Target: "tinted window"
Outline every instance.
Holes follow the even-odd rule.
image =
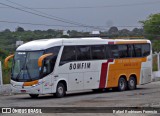
[[[135,53],[134,46],[132,45],[128,45],[128,51],[129,57],[135,57],[136,56]]]
[[[77,60],[76,59],[76,57],[75,46],[64,46],[62,54],[60,63],[61,65],[68,62],[73,61]]]
[[[60,48],[60,46],[56,46],[58,47],[55,47],[47,49],[45,53],[53,53],[53,56],[49,56],[52,57],[54,56],[54,57],[58,55]]]
[[[92,53],[92,59],[105,59],[105,50],[104,45],[95,45],[97,46],[93,46],[91,47]]]
[[[129,57],[128,50],[128,49],[127,45],[118,45],[119,54],[119,58],[122,58]]]
[[[106,55],[107,60],[109,58],[113,58],[113,56],[111,54],[111,49],[110,45],[106,45],[105,49],[106,48],[105,52],[107,53],[105,53]]]
[[[109,57],[114,58],[119,58],[119,53],[118,46],[116,45],[110,45],[109,48],[110,48],[110,52],[111,56]]]
[[[142,56],[148,56],[150,53],[150,44],[142,44]]]
[[[91,54],[90,50],[90,46],[77,46],[76,49],[77,56],[77,60],[90,60],[91,59],[91,55],[89,54]]]
[[[57,47],[50,48],[46,50],[45,54],[49,53],[53,53],[54,54],[50,56],[46,58],[45,57],[43,69],[43,74],[44,76],[49,74],[53,71],[56,61],[60,48],[59,46]]]
[[[135,44],[134,46],[136,57],[142,57],[142,48],[141,44]]]

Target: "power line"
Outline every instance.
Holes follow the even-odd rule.
[[[18,24],[30,25],[34,25],[45,26],[53,26],[66,27],[75,27],[79,28],[79,26],[67,25],[53,25],[49,24],[35,23],[24,22],[10,21],[0,20],[1,23],[5,23]],[[138,27],[136,28],[140,27],[139,28],[144,26],[140,26],[136,25],[138,26],[134,25],[136,26],[132,25],[118,25],[113,27],[136,27],[134,28]],[[149,25],[147,26],[154,27],[160,26],[160,25]],[[110,27],[103,26],[99,26],[97,27],[102,27],[107,29],[108,28]]]
[[[51,25],[47,24],[33,23],[22,22],[10,21],[4,21],[0,20],[1,23],[8,23],[13,24],[17,24],[30,25],[37,26],[35,25],[40,26],[48,26],[52,27],[53,26],[66,27],[78,27],[80,26],[76,26],[62,25]]]
[[[52,25],[48,24],[34,23],[22,22],[12,21],[8,21],[0,20],[1,23],[6,23],[17,24],[30,25],[44,26],[52,26],[50,27],[54,26],[65,27],[78,27],[80,26],[76,26],[62,25]],[[136,26],[128,26],[131,27],[138,27]],[[120,26],[123,27],[129,27],[127,26]],[[98,26],[101,27],[106,27],[104,26]]]
[[[33,12],[32,12],[19,8],[9,5],[8,5],[4,3],[2,3],[0,2],[1,5],[5,6],[18,10],[31,14],[45,18],[54,20],[59,21],[61,22],[70,24],[79,26],[84,27],[92,28],[97,29],[97,27],[90,26],[77,24],[70,22],[59,19],[58,19],[51,17],[43,15]]]
[[[48,14],[37,10],[32,9],[28,7],[15,2],[9,0],[5,0],[11,3],[22,7],[25,8],[29,9],[36,12],[41,13],[50,17],[50,16],[55,18],[58,19],[65,21],[70,22],[77,25],[77,24],[83,26],[88,26],[80,23],[79,23],[71,21],[58,17],[51,15]]]
[[[160,2],[160,1],[156,1],[154,2],[147,2],[139,3],[127,4],[113,5],[109,5],[95,6],[83,6],[71,7],[73,6],[69,7],[53,7],[47,8],[43,7],[39,8],[22,8],[25,9],[41,9],[44,10],[42,9],[46,10],[44,9],[49,10],[54,9],[54,10],[58,9],[56,10],[61,9],[86,9],[101,8],[116,7],[122,7],[135,6],[144,5],[159,4]],[[1,8],[9,8],[7,7],[0,7]],[[9,0],[5,0],[7,1]]]
[[[79,27],[77,26],[62,25],[53,25],[45,24],[31,23],[23,22],[9,21],[4,21],[0,20],[0,23],[5,23],[18,24],[29,25],[33,25],[33,26],[37,25],[44,26],[54,26],[67,27]],[[141,34],[145,36],[147,35],[150,36],[148,35],[153,36],[160,36],[159,34]],[[117,27],[142,27],[140,26],[114,26]],[[160,25],[149,25],[152,26],[160,26]],[[100,25],[99,27],[101,27]]]
[[[76,22],[71,21],[61,18],[54,16],[48,14],[40,11],[35,10],[29,7],[27,7],[23,5],[13,2],[9,0],[5,0],[9,2],[17,5],[22,7],[24,8],[22,9],[18,8],[18,9],[15,7],[14,10],[15,8],[18,10],[20,10],[26,12],[33,14],[33,13],[34,12],[26,11],[22,10],[25,9],[29,9],[36,12],[42,13],[43,15],[39,14],[38,15],[39,16],[40,15],[44,17],[44,16],[45,15],[47,15],[47,17],[45,16],[46,17],[44,18],[48,18],[49,15],[50,18],[48,19],[53,19],[53,16],[55,21],[56,20],[67,23],[74,25],[78,25],[76,26],[68,26],[60,25],[58,26],[65,27],[78,27],[79,26],[87,28],[92,28],[96,29],[105,30],[105,27],[104,29],[105,26],[90,26],[86,25]],[[140,26],[116,26],[119,27],[142,27]],[[138,3],[134,4],[124,4],[123,6],[126,5],[140,5],[141,4],[142,6],[142,3],[138,4]],[[148,3],[143,3],[143,5],[146,4],[151,4],[156,3],[158,2],[146,2]],[[41,25],[48,26],[46,25],[48,24],[33,24],[36,25]],[[54,25],[48,25],[49,26],[56,26]],[[37,13],[34,13],[36,15],[37,15],[38,14]],[[120,5],[118,6],[122,6],[123,5]],[[3,5],[5,4],[3,3],[2,3]],[[106,6],[105,6],[103,7],[108,7]],[[158,3],[160,2],[159,0]],[[14,6],[10,7],[11,8]],[[104,28],[102,29],[99,28]],[[73,6],[72,8],[74,8]],[[82,6],[81,8],[83,8]]]
[[[0,23],[4,23],[17,24],[30,25],[31,25],[35,26],[33,25],[37,26],[35,25],[40,26],[47,26],[51,27],[55,26],[60,27],[74,27],[81,28],[79,26],[67,25],[53,25],[49,24],[35,23],[24,22],[10,21],[0,20]],[[136,25],[138,26],[134,25],[136,26],[132,25],[118,25],[113,27],[130,27],[141,28],[144,26],[140,26]],[[160,27],[160,25],[147,25],[150,27]],[[102,27],[106,29],[111,27],[102,26],[98,26],[98,27]]]

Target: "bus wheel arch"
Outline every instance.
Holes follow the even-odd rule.
[[[133,75],[130,75],[128,82],[128,88],[129,90],[133,90],[136,89],[137,83],[137,78],[135,74],[131,74]]]
[[[125,75],[121,75],[119,78],[118,83],[118,91],[125,91],[127,88],[127,77]]]
[[[56,92],[54,95],[58,98],[64,97],[66,94],[67,88],[67,84],[65,80],[61,80],[57,83]]]

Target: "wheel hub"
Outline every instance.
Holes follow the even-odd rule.
[[[135,83],[134,82],[133,80],[130,80],[130,86],[132,86],[133,87]]]
[[[63,93],[63,87],[59,87],[58,89],[58,93],[62,95]]]

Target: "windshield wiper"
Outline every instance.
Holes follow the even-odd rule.
[[[27,73],[31,81],[32,81],[32,79],[28,70],[28,67],[26,63],[26,67]]]
[[[21,69],[17,76],[16,77],[17,82],[18,80],[18,78],[21,73],[21,72],[23,69],[22,67]]]

